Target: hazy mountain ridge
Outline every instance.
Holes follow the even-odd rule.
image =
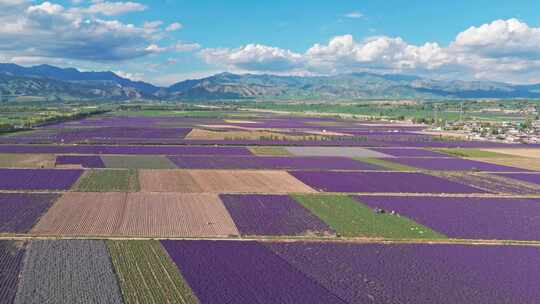
[[[358,73],[329,76],[317,76],[311,77],[244,74],[240,75],[228,73],[223,73],[200,79],[182,81],[165,88],[140,81],[133,81],[119,76],[112,72],[82,72],[73,68],[60,68],[48,65],[42,65],[31,67],[24,67],[14,64],[0,64],[0,93],[4,96],[52,96],[57,99],[72,98],[118,100],[143,99],[186,100],[259,99],[309,99],[342,100],[380,98],[417,98],[421,99],[454,98],[540,98],[540,84],[528,85],[516,85],[486,81],[442,81],[423,78],[414,75]]]

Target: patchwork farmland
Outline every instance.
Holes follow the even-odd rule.
[[[118,111],[0,136],[0,303],[202,303],[540,303],[540,176],[537,145],[503,144],[457,139],[446,139],[422,133],[422,125],[329,117],[299,116],[263,112],[211,110],[209,116],[174,115]]]

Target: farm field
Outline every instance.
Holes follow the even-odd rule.
[[[217,196],[209,194],[200,195],[188,194],[162,193],[65,193],[30,232],[37,235],[97,236],[132,236],[165,237],[169,236],[180,237],[205,237],[238,235],[239,233],[233,221]]]
[[[142,110],[116,110],[86,118],[35,127],[31,130],[0,136],[0,303],[10,303],[285,303],[473,303],[536,303],[540,296],[537,286],[540,281],[540,173],[536,153],[539,145],[502,144],[420,134],[427,126],[401,122],[363,120],[350,117],[325,117],[203,108],[196,111]]]
[[[29,303],[123,303],[120,291],[104,241],[76,240],[42,241],[34,240],[28,246],[25,261],[21,274],[21,278],[14,303],[18,304]]]
[[[107,245],[111,258],[123,295],[124,303],[128,304],[141,303],[172,303],[195,304],[200,303],[189,286],[184,280],[182,276],[163,249],[162,245],[157,241],[108,241]]]
[[[441,238],[445,238],[445,236],[415,222],[403,216],[398,216],[390,214],[375,214],[372,209],[346,196],[328,195],[295,195],[294,197],[297,201],[322,219],[340,235],[351,237],[400,238],[429,238],[434,239]]]
[[[501,158],[492,157],[490,158],[473,158],[473,160],[478,161],[495,164],[497,165],[506,166],[522,169],[530,171],[540,171],[540,158],[511,157]]]
[[[150,192],[169,192],[192,193],[291,193],[300,192],[307,193],[316,191],[297,180],[285,171],[259,171],[237,170],[232,171],[218,170],[170,170],[166,171],[150,170],[139,170],[139,178],[141,186],[141,191]]]
[[[49,168],[54,167],[55,161],[54,155],[50,154],[0,154],[0,167],[3,168]]]
[[[106,168],[116,168],[139,169],[167,169],[176,168],[176,166],[167,158],[163,156],[153,156],[146,155],[130,156],[122,155],[124,156],[114,155],[107,155],[101,157],[104,163]]]
[[[225,194],[220,197],[233,219],[241,234],[246,235],[287,235],[291,236],[304,235],[316,235],[327,236],[335,234],[334,230],[329,227],[320,219],[289,196],[285,195],[237,195]]]
[[[453,238],[478,239],[526,240],[540,240],[540,234],[540,199],[489,198],[473,198],[429,197],[369,196],[354,196],[356,200],[372,208],[379,208],[390,211],[394,211],[402,217],[404,216]]]
[[[324,172],[304,171],[289,171],[290,174],[314,189],[325,192],[351,192],[406,193],[483,193],[484,191],[472,187],[422,173],[400,172],[336,172],[328,171]]]
[[[24,243],[16,241],[2,240],[4,241],[0,241],[0,269],[1,273],[0,278],[0,303],[13,303],[14,299],[15,299],[17,287],[20,280],[19,274],[22,267],[25,251]]]
[[[91,170],[85,172],[74,187],[74,191],[87,192],[126,192],[137,191],[139,188],[139,183],[137,173],[135,170]]]
[[[26,233],[34,226],[41,217],[52,205],[54,201],[58,198],[58,194],[45,194],[23,193],[0,193],[0,233]]]

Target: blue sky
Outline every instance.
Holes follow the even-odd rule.
[[[242,73],[270,73],[284,75],[323,75],[363,71],[416,74],[441,79],[479,79],[521,83],[540,82],[540,1],[418,1],[365,1],[237,0],[221,1],[199,0],[122,1],[104,0],[0,0],[0,22],[7,25],[0,32],[0,60],[27,65],[46,63],[89,70],[109,69],[127,77],[167,85],[183,79],[201,77],[223,71]]]

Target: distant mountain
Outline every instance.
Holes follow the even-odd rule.
[[[41,65],[30,67],[25,67],[14,64],[0,64],[0,89],[3,95],[51,95],[63,95],[70,96],[74,98],[102,98],[125,99],[142,98],[146,97],[153,98],[154,95],[160,88],[144,82],[131,80],[123,78],[112,72],[82,72],[73,68],[60,68],[49,65]]]
[[[432,80],[410,75],[389,74],[383,75],[371,73],[358,73],[328,76],[305,77],[293,76],[256,75],[250,74],[238,75],[227,73],[223,73],[197,80],[189,80],[177,83],[166,89],[170,99],[214,99],[247,98],[298,99],[344,100],[380,98],[390,99],[413,98],[425,99],[452,98],[540,98],[540,85],[514,85],[496,82],[480,81],[446,81]]]
[[[446,81],[434,80],[411,75],[392,74],[356,73],[331,76],[317,76],[313,77],[243,74],[223,73],[200,79],[182,81],[166,88],[158,87],[148,83],[123,78],[112,72],[82,72],[73,68],[60,68],[48,65],[42,65],[31,67],[24,67],[14,64],[0,64],[0,93],[1,97],[26,96],[41,96],[54,100],[76,98],[107,100],[124,100],[139,99],[200,101],[205,100],[249,99],[295,100],[349,100],[383,98],[388,99],[495,98],[540,98],[540,84],[530,85],[515,85],[497,82],[481,81]]]

